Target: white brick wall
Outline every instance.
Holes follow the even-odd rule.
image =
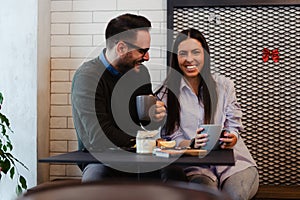
[[[76,70],[84,60],[88,60],[99,55],[100,51],[104,44],[104,34],[107,23],[112,18],[124,13],[131,13],[144,15],[151,21],[153,27],[151,33],[152,37],[150,55],[150,61],[145,64],[149,69],[154,87],[164,79],[166,74],[166,52],[162,49],[166,49],[166,0],[150,0],[152,1],[141,0],[51,0],[51,91],[50,126],[50,155],[55,155],[66,152],[77,150],[77,139],[72,117],[70,94],[71,90],[71,81]],[[81,173],[79,169],[76,165],[58,165],[50,164],[50,181],[57,178],[74,177],[80,177]]]

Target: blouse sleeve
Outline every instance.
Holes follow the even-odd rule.
[[[180,146],[179,145],[182,141],[186,139],[183,134],[182,131],[181,132],[179,128],[177,131],[176,131],[171,135],[170,136],[171,140],[175,140],[176,142],[176,146]]]
[[[237,135],[239,130],[243,130],[243,127],[241,119],[242,119],[242,112],[241,107],[237,101],[235,88],[234,85],[233,81],[232,81],[228,79],[227,91],[226,98],[225,110],[226,118],[224,125],[224,128]]]

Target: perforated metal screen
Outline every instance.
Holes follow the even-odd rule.
[[[229,77],[235,81],[238,99],[243,109],[243,122],[246,128],[241,134],[258,165],[260,176],[260,185],[300,185],[300,155],[299,151],[300,143],[300,46],[300,6],[244,6],[242,7],[208,7],[174,8],[173,17],[173,26],[175,31],[180,31],[188,27],[193,27],[203,32],[208,41],[211,50],[212,70]],[[271,55],[267,62],[262,61],[262,51],[265,47],[271,50],[278,48],[279,54],[279,62],[273,62]]]

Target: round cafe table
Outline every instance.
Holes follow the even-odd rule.
[[[166,183],[158,182],[118,182],[110,182],[102,181],[104,182],[84,183],[78,183],[47,187],[31,192],[25,193],[16,200],[91,200],[129,200],[231,200],[219,191],[196,184],[177,182],[170,182]]]

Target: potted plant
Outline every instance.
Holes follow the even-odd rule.
[[[16,191],[17,194],[21,194],[23,190],[27,190],[27,185],[26,180],[19,172],[17,166],[17,164],[19,164],[23,167],[28,170],[28,168],[12,154],[13,146],[9,136],[9,134],[13,133],[12,129],[11,129],[9,120],[5,115],[1,113],[1,108],[3,101],[3,96],[1,92],[0,93],[0,180],[1,182],[2,175],[9,175],[12,180],[17,176]]]

